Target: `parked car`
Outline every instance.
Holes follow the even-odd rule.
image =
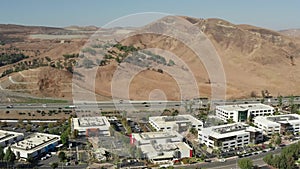
[[[205,159],[204,162],[209,162],[209,163],[213,160],[207,159]]]
[[[224,158],[220,159],[219,158],[219,162],[226,162],[226,159]]]

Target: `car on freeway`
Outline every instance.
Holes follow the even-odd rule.
[[[13,108],[13,105],[7,105],[6,108]]]

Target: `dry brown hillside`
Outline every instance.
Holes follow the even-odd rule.
[[[280,33],[285,35],[291,37],[291,38],[300,39],[300,29],[286,29],[288,30],[283,30],[279,31]]]
[[[231,98],[238,97],[249,97],[252,91],[260,94],[261,90],[268,90],[273,96],[282,95],[299,94],[300,88],[298,85],[300,77],[299,72],[300,72],[299,61],[300,50],[299,42],[293,39],[274,31],[256,27],[249,25],[235,25],[227,21],[219,19],[200,19],[185,17],[181,17],[199,27],[207,36],[213,44],[221,57],[225,71],[227,83],[227,97]],[[206,84],[205,81],[208,78],[202,65],[193,60],[193,55],[187,47],[170,38],[166,38],[161,36],[147,34],[145,35],[140,35],[129,38],[123,42],[128,45],[133,44],[143,48],[149,48],[153,47],[166,48],[175,53],[188,63],[195,73],[199,86]],[[206,91],[199,92],[209,95]],[[158,25],[160,21],[153,23]]]
[[[106,34],[132,33],[133,35],[119,41],[121,45],[128,46],[132,45],[139,50],[153,48],[167,51],[176,57],[172,57],[167,54],[158,50],[154,51],[168,61],[173,58],[175,65],[171,66],[156,63],[142,69],[133,63],[127,62],[125,58],[118,64],[117,60],[125,53],[112,46],[99,50],[98,46],[90,47],[96,53],[94,57],[109,53],[112,57],[104,64],[96,67],[96,76],[95,86],[83,83],[85,81],[94,82],[90,77],[81,77],[82,84],[78,83],[77,89],[73,92],[86,93],[95,89],[98,100],[109,100],[112,95],[112,81],[117,70],[129,75],[138,69],[142,70],[131,79],[129,89],[129,99],[138,100],[161,99],[177,100],[183,98],[180,89],[180,85],[193,89],[192,83],[189,74],[195,79],[201,97],[211,97],[212,85],[218,85],[217,82],[211,81],[206,65],[200,60],[192,49],[176,38],[152,33],[138,33],[146,30],[169,31],[170,20],[174,21],[172,29],[178,30],[178,34],[185,36],[187,32],[186,25],[190,24],[200,29],[210,41],[221,59],[226,79],[226,98],[233,98],[250,97],[250,93],[255,92],[259,96],[262,90],[268,90],[273,96],[282,95],[300,95],[300,60],[300,41],[283,33],[248,25],[236,25],[222,19],[202,19],[187,17],[167,17],[141,28],[126,30],[127,29],[100,30]],[[8,91],[13,90],[29,93],[36,96],[45,97],[72,98],[72,75],[66,68],[70,62],[63,59],[64,54],[82,53],[80,54],[88,55],[82,51],[88,49],[85,45],[91,34],[95,32],[95,27],[80,28],[73,26],[65,29],[59,28],[24,27],[10,26],[8,31],[7,25],[0,25],[0,41],[5,43],[0,48],[1,52],[15,52],[15,48],[30,57],[24,60],[30,61],[35,58],[43,58],[48,57],[52,59],[48,66],[13,73],[0,79],[1,89]],[[124,82],[122,79],[115,82],[119,88],[114,89],[117,93],[127,89],[121,88]],[[185,90],[184,98],[198,96],[193,90]],[[0,67],[0,73],[16,65],[16,63]],[[53,64],[60,62],[64,66],[58,70]],[[200,44],[194,43],[194,47],[206,51]],[[102,45],[106,42],[103,36],[97,43],[101,41]],[[73,60],[79,61],[85,59],[78,57]],[[157,70],[162,69],[163,73]],[[99,63],[94,62],[94,66]],[[118,43],[114,41],[109,43]],[[48,67],[52,64],[52,68]]]

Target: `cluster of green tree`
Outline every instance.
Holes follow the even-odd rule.
[[[253,169],[254,165],[253,167],[253,163],[251,159],[247,158],[244,158],[238,161],[238,166],[239,164],[240,169]]]
[[[116,44],[112,46],[115,47],[119,50],[122,51],[124,51],[126,53],[137,51],[139,50],[132,45],[126,46],[119,43]]]
[[[25,70],[32,69],[44,66],[48,66],[48,63],[46,62],[48,59],[46,59],[46,61],[45,60],[45,58],[36,58],[30,61],[23,61],[18,63],[11,68],[10,68],[6,70],[2,73],[1,77],[3,77],[10,74],[14,72],[17,72]]]
[[[16,160],[16,156],[13,152],[9,146],[4,154],[4,150],[0,145],[0,161],[4,161],[12,163]]]
[[[104,60],[96,59],[96,62],[98,66],[105,66],[107,64],[107,60]]]
[[[263,158],[264,162],[265,162],[269,165],[279,169],[292,169],[296,168],[295,163],[296,160],[298,160],[300,151],[300,142],[296,143],[284,148],[281,153],[280,155],[276,155],[270,154],[267,155]]]
[[[61,70],[65,69],[66,70],[70,72],[71,73],[73,73],[74,67],[77,63],[78,62],[74,59],[73,58],[69,59],[66,59],[65,57],[65,60],[59,60],[54,63],[55,62],[51,62],[50,65],[51,67]]]
[[[300,113],[299,110],[299,104],[295,104],[294,101],[295,97],[293,95],[289,97],[289,101],[290,111],[292,114]]]
[[[63,125],[59,128],[60,130],[61,136],[61,140],[62,144],[66,146],[67,145],[68,145],[70,134],[71,136],[71,122],[72,116],[70,116],[68,120],[68,123]]]
[[[177,116],[179,113],[180,112],[176,109],[170,109],[172,110],[168,109],[164,109],[161,115],[162,116]]]
[[[29,57],[21,53],[15,53],[9,54],[11,53],[1,53],[0,56],[0,67],[6,65],[15,63],[27,58]]]
[[[208,113],[202,110],[203,111],[199,111],[197,115],[197,117],[199,120],[206,121],[208,118]]]
[[[62,151],[60,151],[58,155],[58,157],[60,160],[62,162],[67,159],[66,153]]]
[[[167,65],[170,66],[176,65],[175,64],[175,62],[171,59],[170,59]]]
[[[79,56],[78,52],[77,54],[63,54],[64,60],[57,60],[56,62],[52,62],[51,57],[50,59],[47,55],[45,58],[36,58],[30,61],[28,61],[20,62],[13,66],[13,67],[6,70],[2,73],[1,77],[3,77],[10,74],[14,72],[17,72],[25,70],[32,69],[45,66],[50,66],[54,68],[62,70],[63,68],[71,73],[73,73],[74,66],[77,64],[77,61],[74,59],[79,57]]]
[[[150,60],[146,60],[146,55],[140,52],[134,52],[123,60],[128,63],[130,63],[136,65],[140,67],[149,67],[151,65],[151,61]]]
[[[275,133],[271,136],[270,143],[271,144],[276,145],[280,145],[282,141],[281,137],[279,133]]]
[[[192,127],[192,129],[191,127],[189,132],[195,136],[197,137],[198,135],[198,130],[197,132],[196,128]]]
[[[108,60],[113,58],[114,57],[110,54],[105,54],[104,57],[104,59]]]
[[[124,127],[126,130],[126,134],[131,134],[132,132],[131,128],[128,123],[125,117],[121,119],[121,122]]]
[[[71,54],[63,54],[63,56],[65,59],[78,58],[79,57],[79,53],[73,54],[75,53]]]
[[[149,59],[159,64],[167,65],[167,62],[165,58],[159,55],[155,54],[150,51],[143,51],[144,53],[150,56],[150,58]]]

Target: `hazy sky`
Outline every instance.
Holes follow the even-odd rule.
[[[136,13],[149,12],[159,12],[177,15],[182,15],[191,16],[199,18],[221,18],[237,24],[245,23],[277,30],[291,28],[300,28],[300,0],[204,0],[118,0],[47,0],[1,0],[0,9],[0,23],[8,23],[30,25],[62,26],[77,25],[84,26],[91,25],[102,26],[111,21],[120,17]]]

